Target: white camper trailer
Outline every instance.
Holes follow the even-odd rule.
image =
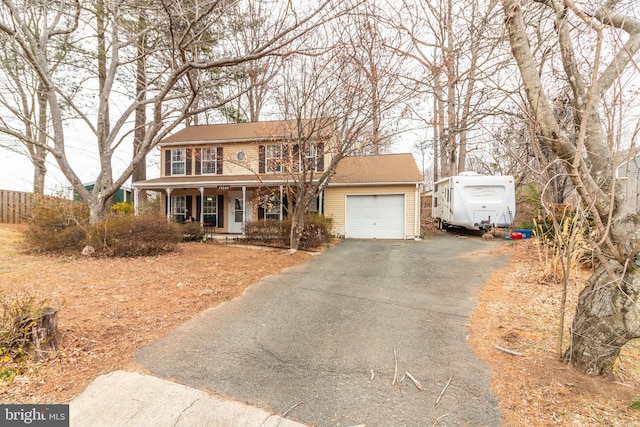
[[[452,227],[458,227],[473,230],[488,230],[493,227],[510,228],[513,224],[513,219],[515,215],[515,193],[514,180],[512,176],[494,176],[482,175],[472,172],[463,172],[458,176],[454,176],[442,179],[435,183],[432,201],[432,217],[436,219],[437,227],[441,229]]]

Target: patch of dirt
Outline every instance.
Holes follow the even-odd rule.
[[[280,250],[254,249],[240,245],[193,242],[182,244],[179,252],[157,257],[124,259],[62,258],[26,255],[18,251],[20,241],[19,226],[0,224],[0,291],[4,296],[33,295],[59,310],[58,326],[63,338],[62,349],[47,360],[36,363],[14,365],[21,369],[11,385],[0,382],[0,403],[62,403],[70,401],[98,376],[118,369],[140,370],[133,360],[137,349],[160,338],[177,326],[205,310],[241,295],[247,287],[264,277],[309,260],[312,254],[300,251],[291,256]]]
[[[473,314],[470,329],[470,341],[479,357],[490,364],[493,372],[491,385],[499,400],[505,426],[619,426],[640,425],[640,411],[631,409],[630,403],[640,396],[640,347],[632,342],[623,349],[622,366],[627,373],[622,381],[613,381],[598,377],[586,375],[562,362],[557,352],[562,284],[540,279],[545,277],[534,238],[511,243],[508,250],[513,258],[510,265],[494,272],[478,296],[478,304]],[[568,287],[563,350],[569,345],[569,330],[578,294],[589,276],[590,271],[575,271],[571,277]],[[496,346],[522,354],[518,356],[499,350]]]
[[[180,252],[160,257],[128,259],[74,259],[24,255],[17,251],[19,240],[18,227],[0,224],[0,274],[1,292],[6,296],[28,293],[37,295],[59,310],[59,327],[64,337],[62,349],[47,360],[34,364],[26,364],[11,385],[0,385],[0,403],[66,403],[77,395],[97,376],[119,369],[142,370],[133,360],[136,349],[161,337],[177,326],[208,308],[214,307],[243,293],[246,288],[263,277],[308,260],[312,255],[303,251],[291,256],[281,251],[256,250],[241,246],[201,243],[182,244]],[[504,250],[511,254],[512,262],[508,267],[495,271],[477,297],[478,303],[470,323],[470,340],[479,357],[488,362],[493,370],[492,387],[499,399],[504,426],[617,426],[640,425],[640,413],[630,408],[629,403],[640,395],[640,345],[628,345],[623,354],[624,381],[617,382],[585,375],[559,361],[556,348],[561,285],[540,279],[543,275],[534,239],[510,243]],[[569,285],[566,327],[568,331],[577,294],[589,274],[584,272],[576,274]],[[495,345],[523,355],[517,356],[498,350]],[[480,236],[466,236],[474,240]]]

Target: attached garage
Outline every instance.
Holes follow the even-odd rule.
[[[324,193],[324,214],[333,219],[333,231],[336,236],[347,238],[378,239],[411,239],[420,236],[420,189],[422,182],[422,177],[411,153],[368,156],[348,157],[341,160]]]
[[[345,228],[345,238],[405,239],[405,194],[374,194],[372,195],[346,195]]]

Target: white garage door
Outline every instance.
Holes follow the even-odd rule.
[[[352,238],[404,239],[405,206],[404,195],[349,195],[346,199],[345,238]]]

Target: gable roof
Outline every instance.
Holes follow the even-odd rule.
[[[402,153],[400,154],[394,154],[363,156],[345,157],[338,164],[335,174],[331,177],[329,185],[376,184],[394,184],[420,183],[424,180],[411,153]]]
[[[164,139],[159,144],[160,146],[190,143],[201,143],[249,142],[265,140],[299,139],[299,129],[317,135],[318,138],[330,136],[331,122],[326,119],[304,119],[299,124],[297,120],[287,120],[221,124],[188,126]]]

